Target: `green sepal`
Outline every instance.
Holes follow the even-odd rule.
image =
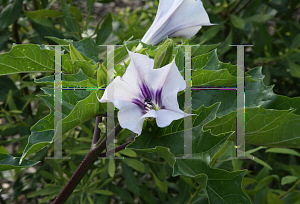
[[[99,69],[97,71],[97,81],[98,87],[106,86],[107,80],[107,70],[105,66],[101,64],[100,63]]]
[[[155,56],[154,61],[154,69],[160,68],[170,63],[170,60],[172,56],[173,52],[174,45],[173,40],[169,39],[162,44],[162,45]]]

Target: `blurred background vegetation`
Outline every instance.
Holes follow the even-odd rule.
[[[236,48],[228,45],[233,44],[248,44],[254,47],[246,47],[245,58],[246,70],[259,66],[263,66],[264,80],[265,85],[275,85],[274,93],[291,97],[300,97],[300,0],[202,0],[212,23],[217,25],[202,28],[188,43],[193,44],[221,44],[218,48],[219,59],[224,62],[236,63]],[[49,36],[73,41],[76,48],[90,38],[97,44],[124,44],[124,41],[141,39],[153,21],[158,7],[158,1],[112,0],[65,1],[49,0],[0,0],[0,53],[8,52],[14,44],[57,44]],[[120,203],[156,203],[160,200],[173,203],[179,199],[185,200],[179,190],[192,182],[187,178],[171,177],[171,168],[160,158],[155,154],[147,154],[140,152],[126,151],[122,153],[132,158],[125,161],[102,161],[95,164],[93,168],[77,188],[69,203],[109,203],[111,194],[118,194],[113,196],[114,201]],[[61,161],[43,160],[53,150],[51,146],[46,148],[31,158],[31,160],[42,160],[39,165],[26,169],[1,172],[0,181],[2,188],[0,203],[47,203],[56,196],[60,189],[70,177],[89,149],[94,121],[89,121],[69,133],[64,145],[72,161]],[[0,152],[10,154],[16,157],[21,156],[30,134],[30,127],[40,119],[49,114],[49,110],[44,102],[35,95],[43,94],[40,86],[32,80],[46,75],[39,73],[29,74],[16,74],[0,77]],[[243,160],[239,161],[226,161],[216,165],[220,168],[234,170],[246,168],[250,170],[243,182],[243,186],[254,203],[266,203],[266,191],[272,190],[277,191],[298,188],[300,175],[299,160],[300,154],[296,151],[283,154],[267,153],[261,148],[252,154],[264,159],[273,169],[268,168],[252,161]],[[299,203],[300,197],[300,191],[294,191],[281,199],[283,203]],[[206,203],[205,197],[200,195],[193,202]],[[124,130],[119,140],[125,139],[128,133]],[[167,185],[169,189],[168,195],[162,191]],[[186,186],[194,193],[193,184]],[[184,39],[176,38],[175,42],[181,43]]]

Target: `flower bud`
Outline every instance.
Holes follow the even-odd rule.
[[[80,52],[76,50],[76,48],[72,45],[70,43],[70,52],[71,60],[74,62],[79,60],[80,61],[85,61],[84,57],[82,56]]]
[[[174,45],[173,40],[169,39],[162,44],[162,45],[158,51],[154,59],[154,69],[160,68],[170,63],[170,62],[173,52]]]
[[[100,63],[99,69],[97,71],[97,81],[98,87],[101,87],[106,86],[107,80],[107,70],[105,66],[101,64]]]

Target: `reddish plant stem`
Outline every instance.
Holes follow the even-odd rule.
[[[102,118],[101,116],[97,116],[95,122],[95,126],[94,131],[93,138],[91,146],[92,148],[93,146],[94,145],[99,141],[100,137],[100,133],[101,131],[99,127],[98,126],[101,121],[102,123]]]
[[[53,202],[52,204],[61,204],[65,203],[76,187],[87,172],[94,163],[98,158],[101,152],[102,153],[106,148],[106,140],[107,140],[111,142],[111,138],[113,138],[114,134],[118,134],[121,129],[119,123],[115,128],[115,132],[116,133],[112,132],[108,134],[107,139],[102,141],[98,146],[94,147],[91,148],[89,152],[79,166],[68,182],[57,197]],[[97,129],[98,125],[96,122],[95,129],[96,127]]]
[[[126,148],[129,144],[133,142],[134,141],[129,141],[131,142],[128,142],[117,147],[113,149],[106,152],[101,153],[99,156],[100,157],[106,157],[104,156],[109,155],[113,153],[114,152],[118,152]]]

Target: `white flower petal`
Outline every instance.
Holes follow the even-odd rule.
[[[146,117],[152,117],[156,118],[157,116],[156,112],[154,110],[150,110],[147,114],[143,114],[139,107],[135,104],[125,101],[119,101],[118,100],[116,108],[117,106],[120,108],[118,114],[118,118],[120,125],[122,128],[126,128],[139,135],[140,135],[142,131],[143,123]]]
[[[177,120],[186,116],[187,114],[180,110],[178,111],[180,112],[176,111],[163,109],[157,111],[156,112],[157,115],[156,122],[159,128],[160,127],[165,127],[169,125],[170,125],[173,120]]]
[[[151,90],[149,91],[153,94],[151,99],[155,100],[156,95],[158,91],[160,92],[162,96],[170,93],[171,92],[175,94],[177,96],[178,91],[181,91],[185,89],[186,85],[186,83],[178,70],[174,59],[173,62],[161,68],[148,70],[147,69],[148,73],[143,75],[145,85]]]
[[[166,93],[163,95],[162,96],[162,101],[163,109],[171,110],[179,112],[182,111],[179,108],[178,102],[177,99],[178,88],[168,93]]]
[[[154,39],[155,36],[159,34],[160,31],[166,29],[165,27],[167,26],[167,22],[173,13],[183,1],[184,0],[160,0],[156,16],[151,26],[143,37],[141,41],[147,44],[157,45],[160,41],[158,39],[160,38]],[[167,36],[166,34],[165,37]]]
[[[149,73],[149,70],[152,70],[154,65],[154,60],[144,55],[136,53],[134,53],[128,50],[129,55],[131,59],[129,66],[128,66],[126,71],[122,77],[122,81],[127,83],[128,86],[130,86],[131,91],[136,94],[140,94],[141,93],[140,86],[143,82],[143,77]]]
[[[114,89],[115,91],[114,86],[116,82],[117,84],[120,80],[120,77],[119,76],[113,80],[106,88],[103,95],[102,96],[100,100],[98,99],[100,103],[110,102],[114,102],[114,97],[111,96],[113,95],[107,93],[114,93]]]
[[[175,60],[170,64],[160,69],[163,69],[168,66],[169,72],[167,76],[162,87],[161,99],[163,108],[176,111],[180,110],[178,104],[177,100],[177,96],[178,92],[184,90],[186,87],[186,83],[179,71],[175,63]]]
[[[198,31],[203,27],[201,26],[194,26],[196,27],[191,27],[176,31],[175,33],[169,35],[169,37],[179,37],[190,38],[195,35],[196,35]]]
[[[181,91],[185,89],[186,87],[186,83],[184,79],[180,73],[177,67],[174,59],[171,63],[160,69],[163,69],[168,68],[169,70],[168,74],[164,82],[163,87],[163,91],[162,93],[163,95],[171,92],[172,91]],[[178,90],[175,89],[179,88],[178,89]]]
[[[118,116],[119,123],[122,128],[126,128],[140,135],[142,131],[143,123],[146,117],[157,118],[157,123],[159,127],[164,127],[170,124],[174,120],[176,120],[188,115],[179,109],[179,106],[177,100],[177,93],[180,91],[185,89],[186,83],[180,73],[175,63],[175,60],[171,63],[159,69],[153,69],[154,64],[153,60],[144,55],[139,54],[128,51],[131,58],[131,62],[122,78],[118,76],[106,89],[100,101],[101,102],[105,102],[109,101],[114,103],[115,107],[119,109]],[[147,96],[151,103],[147,103],[148,109],[145,109],[145,100]],[[156,111],[152,108],[158,106],[163,109]]]
[[[201,1],[199,0],[174,0],[176,1],[168,0],[160,0],[159,7],[155,19],[153,23],[147,32],[143,37],[142,42],[149,44],[156,45],[161,41],[167,36],[173,36],[171,37],[181,36],[190,38],[198,32],[203,25],[212,25],[206,12]],[[193,29],[187,29],[192,28]]]
[[[117,76],[106,88],[102,97],[102,98],[98,101],[102,103],[109,102],[114,102],[114,100],[132,101],[132,99],[138,97],[137,93],[133,90],[129,84],[123,81],[120,77],[121,76]]]

